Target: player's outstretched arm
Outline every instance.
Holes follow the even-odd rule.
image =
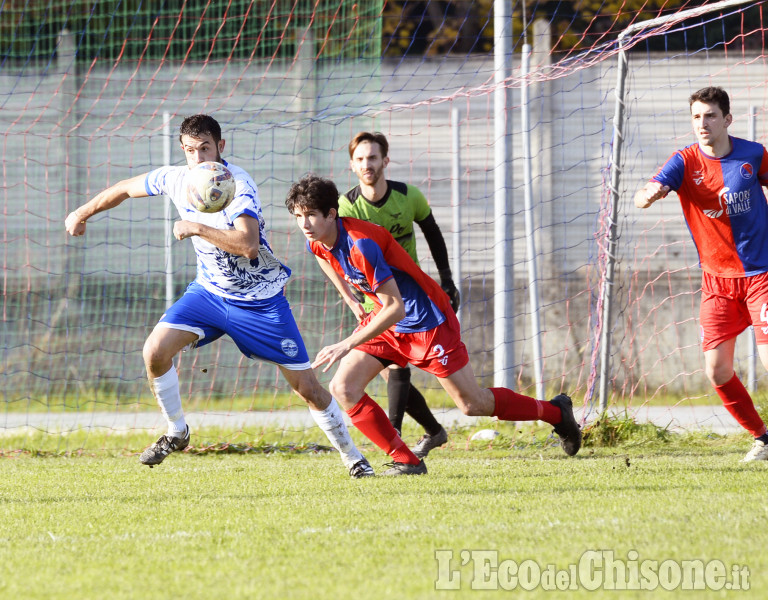
[[[144,183],[147,174],[143,174],[129,179],[123,180],[104,190],[95,196],[89,201],[73,211],[65,218],[65,229],[71,236],[84,236],[87,220],[94,215],[118,206],[127,198],[147,197],[149,195],[146,191]]]
[[[634,197],[634,202],[637,208],[641,208],[642,209],[650,207],[655,201],[666,196],[670,192],[670,187],[662,184],[656,181],[649,181],[644,187],[637,191]]]
[[[339,343],[322,348],[312,364],[312,369],[325,364],[324,373],[335,363],[340,360],[356,347],[374,338],[394,325],[405,317],[405,306],[396,283],[393,278],[376,289],[376,294],[382,302],[382,308],[365,326],[357,330]]]

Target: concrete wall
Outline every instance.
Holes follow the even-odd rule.
[[[0,122],[3,172],[4,368],[11,400],[35,393],[99,386],[144,394],[140,347],[164,307],[163,199],[135,200],[91,221],[86,239],[67,240],[62,227],[66,213],[109,184],[163,164],[163,112],[172,114],[172,162],[181,163],[175,132],[183,115],[209,111],[223,124],[227,158],[250,171],[258,182],[275,252],[295,271],[288,290],[311,352],[341,335],[343,312],[303,248],[303,240],[283,207],[288,185],[309,169],[332,176],[342,190],[354,184],[348,169],[347,140],[360,129],[385,131],[391,142],[389,178],[409,181],[425,190],[451,249],[451,109],[460,110],[462,288],[467,302],[463,326],[477,374],[487,383],[492,376],[493,221],[493,61],[463,57],[357,65],[289,63],[75,65],[65,46],[57,62],[44,69],[0,69]],[[696,254],[673,196],[642,213],[633,208],[630,197],[672,151],[693,141],[687,115],[687,95],[706,84],[722,84],[733,94],[734,135],[746,136],[749,105],[758,106],[758,139],[765,139],[766,64],[752,56],[714,53],[684,57],[632,55],[628,89],[628,120],[621,204],[617,340],[613,369],[617,394],[649,396],[660,389],[680,393],[703,385],[696,335],[698,273]],[[548,54],[537,51],[530,93],[533,183],[547,386],[587,394],[593,360],[593,337],[599,312],[600,248],[614,112],[615,58],[562,70],[547,69]],[[513,261],[516,274],[516,365],[522,390],[531,386],[529,303],[527,291],[520,120],[520,81],[514,76],[508,117],[513,121],[513,198],[515,217]],[[237,375],[241,390],[273,380],[274,368],[244,364],[232,347],[225,344],[196,360],[221,364],[220,388],[208,378],[201,386],[226,392]],[[173,261],[177,294],[195,275],[190,245],[175,243]],[[423,238],[418,241],[425,270],[435,272]]]

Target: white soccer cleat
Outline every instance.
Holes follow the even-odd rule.
[[[762,441],[756,439],[753,446],[750,450],[742,460],[741,462],[747,462],[763,460],[768,460],[768,446]]]
[[[350,477],[355,479],[375,476],[375,472],[369,463],[365,458],[363,458],[354,464],[349,470]]]

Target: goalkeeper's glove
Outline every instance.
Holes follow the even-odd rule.
[[[364,293],[356,288],[351,286],[349,286],[351,292],[353,296],[359,303],[364,304],[365,302],[366,297]]]
[[[457,312],[460,305],[460,293],[453,281],[450,272],[446,273],[440,272],[441,287],[446,294],[448,295],[452,309]]]

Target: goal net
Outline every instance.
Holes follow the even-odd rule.
[[[765,3],[736,6],[636,34],[627,49],[629,63],[614,321],[601,322],[618,35],[627,25],[685,9],[685,2],[626,3],[620,13],[595,12],[513,5],[508,77],[495,80],[493,1],[347,2],[340,0],[211,0],[171,2],[50,0],[0,3],[0,122],[2,126],[3,380],[0,431],[16,436],[30,433],[156,431],[163,423],[147,385],[142,358],[142,344],[162,313],[195,277],[191,243],[168,241],[169,214],[164,198],[131,200],[90,220],[84,238],[69,238],[64,231],[64,216],[107,186],[166,164],[183,164],[177,129],[185,115],[210,113],[222,124],[226,159],[248,170],[258,184],[272,249],[294,272],[286,291],[311,356],[350,331],[355,322],[304,248],[304,239],[284,208],[289,184],[310,170],[333,178],[341,191],[357,185],[349,169],[347,143],[358,130],[381,130],[391,142],[388,178],[417,186],[426,194],[446,240],[462,294],[461,327],[480,384],[492,385],[495,373],[494,301],[512,302],[514,383],[518,390],[535,396],[538,383],[550,394],[569,392],[586,415],[595,410],[601,332],[608,326],[613,342],[608,371],[611,408],[656,410],[669,420],[675,407],[706,405],[693,417],[696,424],[724,423],[708,405],[718,404],[704,377],[697,333],[699,278],[696,252],[673,196],[642,213],[632,207],[631,196],[674,150],[692,142],[686,97],[694,90],[714,83],[731,92],[735,135],[764,140],[766,106]],[[178,357],[183,402],[191,422],[229,428],[252,439],[307,427],[306,412],[273,365],[244,358],[229,339]],[[509,91],[504,117],[511,142],[508,189],[511,289],[495,290],[496,209],[494,92],[501,86]],[[453,405],[430,375],[413,375],[435,410],[445,412]],[[437,276],[426,242],[416,230],[423,269]],[[742,343],[737,364],[746,370],[754,353]],[[370,394],[386,404],[385,386],[374,381]],[[537,266],[537,298],[530,294],[530,268]],[[530,69],[523,73],[520,54],[531,45]],[[528,130],[522,131],[521,111],[527,111]],[[59,436],[59,448],[78,445]]]

